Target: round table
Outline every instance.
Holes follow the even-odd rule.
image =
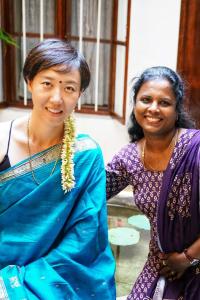
[[[148,218],[144,215],[135,215],[128,218],[128,224],[129,224],[139,229],[150,230],[150,224]]]
[[[115,227],[117,228],[112,228],[108,230],[108,234],[109,242],[114,245],[116,245],[116,261],[118,262],[120,250],[120,246],[124,246],[133,245],[138,243],[140,238],[140,233],[135,229],[127,227]]]

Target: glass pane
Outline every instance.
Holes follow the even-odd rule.
[[[106,0],[102,0],[101,3],[101,22],[100,35],[102,39],[111,39],[112,37],[112,33],[113,9],[113,0],[111,1]]]
[[[14,31],[17,32],[22,32],[22,0],[16,0],[13,2],[14,8]]]
[[[125,58],[126,50],[125,46],[120,46],[122,45],[118,46],[117,45],[116,64],[116,68],[115,87],[115,101],[114,112],[118,114],[118,115],[122,117],[123,115],[123,106],[124,88],[124,84],[125,66]]]
[[[74,36],[79,36],[79,28],[80,24],[79,20],[80,16],[80,0],[76,0],[78,1],[72,1],[71,6],[72,6],[71,9],[71,35]]]
[[[40,33],[40,0],[27,0],[25,1],[26,13],[26,32],[35,33]],[[44,33],[53,34],[55,30],[55,9],[56,7],[55,0],[43,0],[43,4],[44,18],[43,22],[44,26]],[[15,0],[14,3],[14,16],[15,20],[14,24],[15,28],[15,32],[22,32],[22,1],[20,0]]]
[[[99,65],[98,96],[98,105],[101,106],[107,106],[108,104],[109,93],[110,69],[110,56],[111,46],[108,44],[100,44],[100,58]],[[82,105],[86,104],[90,105],[94,105],[95,101],[95,88],[96,66],[96,43],[90,42],[84,42],[83,45],[83,53],[90,68],[91,74],[91,81],[89,86],[83,94],[81,98],[81,103]],[[72,42],[73,45],[78,48],[79,47],[78,42]]]
[[[83,37],[89,37],[96,38],[97,34],[97,29],[98,7],[98,0],[83,0]],[[112,29],[112,22],[113,4],[113,0],[108,0],[110,1],[105,0],[101,0],[101,18],[100,37],[103,39],[111,39]],[[75,36],[79,36],[79,32],[80,30],[79,28],[80,24],[79,20],[80,16],[80,0],[76,0],[78,1],[72,1],[71,24],[71,35]]]
[[[127,10],[128,0],[118,0],[118,18],[117,35],[117,40],[124,41],[126,41],[126,36],[127,18]]]
[[[21,38],[17,38],[17,42],[19,46],[20,44],[20,48],[16,49],[16,79],[17,101],[23,101],[24,93],[24,81],[22,72],[23,66],[23,53],[22,51],[23,47],[22,40]],[[28,53],[30,49],[34,47],[39,41],[39,38],[28,38],[26,39],[27,53]],[[28,95],[28,100],[31,101],[31,96],[29,92]]]
[[[94,43],[86,42],[88,43],[83,42],[83,52],[82,50],[84,57],[85,57],[90,69],[91,75],[91,79],[89,87],[86,90],[82,95],[81,98],[81,105],[87,104],[90,105],[94,105],[95,90],[94,89],[95,63],[96,44]],[[72,41],[72,45],[78,49],[79,49],[79,42],[75,41]]]
[[[81,98],[81,104],[90,104],[94,105],[95,97],[95,71],[96,53],[96,43],[90,42],[84,42],[83,45],[83,54],[85,57],[90,69],[91,73],[91,79],[89,87],[86,90]]]
[[[99,100],[99,105],[107,106],[108,105],[109,93],[110,73],[110,64],[111,52],[111,48],[110,44],[100,44],[100,51],[99,70],[99,78],[98,82],[99,88],[98,92]]]

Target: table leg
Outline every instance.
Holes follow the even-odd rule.
[[[116,263],[120,262],[119,261],[120,251],[120,247],[118,244],[116,247]]]

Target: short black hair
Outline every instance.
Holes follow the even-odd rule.
[[[26,58],[23,70],[23,75],[26,82],[29,80],[31,81],[40,71],[56,66],[60,66],[59,71],[64,72],[68,72],[73,69],[77,69],[80,73],[81,81],[81,91],[84,91],[88,87],[90,80],[90,76],[91,78],[89,67],[84,57],[77,49],[73,47],[69,41],[58,39],[47,39],[37,44],[29,53]]]

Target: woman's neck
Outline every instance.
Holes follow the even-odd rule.
[[[177,134],[177,130],[175,127],[174,130],[171,131],[164,136],[163,135],[161,136],[149,135],[147,134],[144,136],[146,147],[150,152],[158,153],[163,152],[169,148],[173,140]]]
[[[49,147],[59,143],[62,142],[64,131],[64,123],[57,126],[52,126],[44,120],[40,119],[36,116],[33,115],[35,114],[31,114],[28,119],[27,122],[27,129],[29,129],[29,137],[30,143],[36,147],[40,147],[43,149],[45,149]]]
[[[156,138],[148,135],[144,137],[144,138],[141,145],[141,158],[143,163],[146,168],[151,170],[154,171],[164,171],[167,167],[168,164],[174,148],[178,139],[179,131],[179,130],[175,129],[177,130],[172,131],[163,138],[159,137]]]

